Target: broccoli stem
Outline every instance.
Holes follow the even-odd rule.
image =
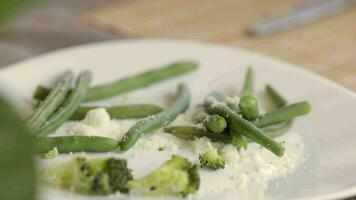
[[[235,130],[233,129],[231,129],[229,130],[231,138],[231,143],[238,151],[243,150],[241,149],[247,150],[248,146],[247,142],[243,135]]]
[[[200,184],[200,179],[198,170],[197,166],[193,164],[186,159],[178,155],[174,155],[157,169],[152,172],[146,176],[142,178],[129,181],[127,185],[130,189],[146,195],[156,195],[162,196],[173,195],[180,195],[185,196],[189,194],[195,193],[199,188]]]
[[[208,144],[208,148],[205,153],[201,154],[199,154],[199,160],[202,168],[203,167],[207,167],[214,170],[223,169],[225,166],[225,162],[223,158],[218,154],[217,149],[213,147],[209,142]]]

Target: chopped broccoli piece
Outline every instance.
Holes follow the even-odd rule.
[[[164,163],[157,169],[148,175],[140,179],[136,180],[132,180],[128,181],[128,187],[134,191],[136,191],[139,193],[147,195],[156,195],[160,196],[169,195],[181,195],[185,196],[192,193],[196,192],[199,188],[200,183],[200,179],[197,166],[193,164],[186,159],[178,155],[173,155],[170,160],[168,160]]]
[[[54,148],[43,154],[42,155],[41,157],[44,159],[51,159],[57,157],[59,154],[57,147]]]
[[[216,148],[212,147],[212,146],[209,142],[209,145],[207,151],[204,153],[199,155],[199,158],[201,166],[203,167],[205,166],[215,170],[218,169],[224,168],[225,166],[225,162],[223,158],[218,153]]]
[[[55,165],[48,169],[46,181],[51,185],[64,189],[72,190],[72,191],[84,194],[107,195],[119,191],[123,193],[128,193],[129,191],[126,185],[127,181],[132,180],[131,169],[127,168],[126,160],[114,158],[96,158],[90,159],[83,157],[77,157],[68,162]]]

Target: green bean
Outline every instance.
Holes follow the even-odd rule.
[[[161,81],[181,75],[192,71],[197,69],[198,65],[196,62],[189,61],[185,62],[178,62],[170,64],[161,68],[150,70],[134,76],[118,80],[112,83],[91,87],[84,101],[86,102],[100,100],[108,98],[128,92],[133,90],[151,85]],[[34,97],[38,99],[43,99],[48,93],[49,89],[42,86],[39,86],[35,93]]]
[[[252,95],[254,92],[254,81],[255,81],[253,68],[250,66],[249,66],[246,72],[245,77],[243,89],[242,96],[247,95]]]
[[[310,104],[307,102],[299,102],[301,103],[297,103],[282,107],[271,112],[265,114],[259,117],[252,121],[256,126],[261,127],[276,124],[294,119],[294,118],[299,116],[304,115],[310,112],[311,108]]]
[[[262,127],[264,128],[260,128],[265,132],[270,134],[269,135],[273,137],[277,137],[282,135],[286,132],[291,128],[293,124],[293,120],[289,120],[289,121],[284,122],[273,125]],[[286,106],[287,106],[288,102],[287,101],[275,88],[270,85],[266,85],[266,89],[265,87],[268,97],[269,97],[276,108],[280,108]]]
[[[203,123],[207,130],[209,130],[215,133],[222,133],[225,129],[227,126],[226,120],[222,117],[218,115],[207,115],[204,120]]]
[[[243,150],[241,149],[247,150],[248,146],[247,142],[243,135],[242,134],[238,132],[233,129],[229,129],[230,134],[231,138],[231,143],[238,151]]]
[[[241,134],[251,140],[259,144],[272,152],[278,156],[283,156],[284,152],[284,147],[263,133],[263,131],[250,122],[244,119],[237,114],[231,109],[224,104],[225,103],[220,102],[214,98],[215,94],[213,94],[208,96],[205,101],[204,105],[207,112],[211,114],[218,114],[225,118],[228,122],[229,128]]]
[[[259,115],[259,111],[256,98],[254,96],[250,95],[244,95],[240,100],[239,107],[242,115],[245,119],[250,120],[257,118]]]
[[[35,134],[37,135],[35,136],[42,136],[47,135],[59,127],[70,118],[84,98],[88,90],[91,79],[91,75],[90,71],[84,71],[78,76],[75,87],[70,93],[66,99],[63,104],[48,120]]]
[[[49,117],[62,103],[66,97],[67,94],[69,90],[73,75],[70,71],[67,71],[60,79],[56,86],[52,89],[50,93],[43,102],[41,102],[31,117],[27,122],[27,125],[26,123],[28,129],[34,131],[38,130],[45,122]]]
[[[164,128],[165,133],[168,133],[173,135],[181,139],[186,140],[193,140],[196,138],[206,137],[210,139],[215,142],[231,143],[231,136],[225,131],[224,133],[220,134],[216,134],[207,130],[202,129],[194,126],[171,126],[173,127],[168,127]],[[271,138],[275,138],[280,136],[284,134],[285,132],[289,130],[290,126],[286,126],[285,123],[275,125],[262,128],[261,129],[265,134],[266,135]],[[249,143],[254,142],[248,139],[246,141]],[[285,122],[288,123],[290,122]]]
[[[146,134],[154,131],[168,125],[171,122],[181,113],[185,111],[188,108],[190,100],[190,94],[188,89],[185,84],[180,84],[178,87],[177,97],[174,103],[171,107],[165,109],[161,112],[155,115],[145,118],[141,120],[131,127],[129,131],[125,134],[124,138],[120,142],[119,148],[123,151],[127,150],[133,146],[139,138]]]
[[[288,131],[289,131],[293,124],[293,120],[290,120],[285,122],[263,127],[260,129],[267,135],[272,138],[274,138],[278,137],[282,135]]]
[[[240,99],[239,108],[243,117],[248,120],[254,119],[254,118],[258,117],[259,113],[259,111],[256,98],[253,96],[254,92],[254,83],[255,81],[253,67],[249,66],[246,72],[245,77],[242,95],[242,98]]]
[[[118,141],[110,138],[95,136],[58,136],[54,137],[39,137],[35,138],[35,149],[36,153],[45,153],[54,148],[57,148],[59,153],[80,152],[107,152],[115,149],[118,145]]]
[[[164,128],[164,132],[171,134],[181,139],[186,140],[193,140],[196,138],[206,137],[210,139],[215,142],[220,142],[229,143],[231,140],[229,135],[224,133],[222,134],[218,134],[199,128],[192,126],[174,126],[172,127],[168,127]]]
[[[279,108],[282,107],[286,106],[288,104],[287,101],[288,100],[285,100],[283,96],[281,96],[277,90],[271,85],[267,84],[269,85],[266,85],[265,89],[269,97],[272,101],[275,106]]]
[[[109,114],[111,118],[116,119],[134,119],[146,117],[156,114],[162,111],[162,108],[158,106],[149,104],[132,104],[130,105],[124,105],[108,107],[100,107],[101,108],[105,108],[106,110]],[[70,119],[73,120],[80,120],[84,118],[87,112],[91,110],[99,107],[93,106],[87,106],[85,107],[79,107],[71,117]]]

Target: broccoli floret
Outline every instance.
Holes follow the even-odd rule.
[[[57,147],[54,148],[43,154],[42,155],[41,157],[44,159],[51,159],[57,157],[59,154]]]
[[[187,159],[177,155],[173,155],[170,160],[168,160],[164,163],[157,169],[148,175],[140,179],[136,180],[132,180],[127,183],[128,187],[134,191],[142,194],[149,195],[156,195],[160,196],[169,195],[181,195],[185,196],[192,193],[196,192],[199,188],[200,183],[200,179],[197,166],[188,161]]]
[[[225,162],[223,158],[218,154],[217,149],[213,147],[209,144],[208,148],[205,153],[199,155],[199,157],[200,163],[202,167],[206,166],[207,167],[215,170],[220,169],[225,167]]]
[[[104,195],[114,193],[118,191],[125,193],[130,192],[126,185],[128,181],[133,179],[131,172],[131,169],[127,168],[126,160],[114,158],[99,158],[89,159],[82,157],[78,157],[68,162],[53,166],[47,176],[50,175],[47,179],[48,183],[57,187],[74,191],[79,193],[86,194]]]

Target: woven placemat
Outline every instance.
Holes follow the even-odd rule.
[[[183,38],[207,41],[241,47],[286,60],[314,71],[336,81],[356,91],[356,9],[352,8],[345,12],[299,28],[262,38],[254,38],[247,35],[246,31],[250,25],[266,16],[290,9],[298,0],[289,0],[282,1],[274,0],[152,0],[148,1],[142,0],[130,1],[123,0],[112,2],[84,13],[84,20],[96,26],[131,37],[146,37]]]

